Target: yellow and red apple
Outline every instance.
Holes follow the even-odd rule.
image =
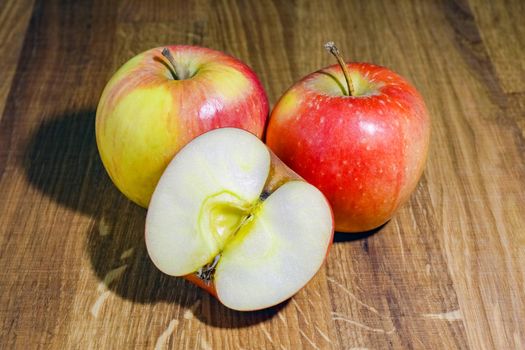
[[[147,207],[158,180],[169,162],[182,147],[198,135],[215,128],[234,127],[245,129],[258,137],[262,137],[268,113],[268,100],[260,82],[253,71],[242,62],[226,54],[206,48],[190,46],[169,46],[165,48],[156,48],[137,55],[122,66],[109,81],[103,92],[97,109],[96,122],[96,135],[99,152],[103,163],[113,182],[128,198],[143,207]]]
[[[271,114],[266,139],[268,145],[278,157],[306,180],[321,190],[329,200],[334,212],[336,231],[357,232],[370,230],[381,225],[391,218],[395,211],[406,201],[418,182],[423,170],[428,150],[430,130],[430,119],[423,99],[413,86],[399,75],[384,67],[365,63],[344,63],[339,55],[340,65],[334,65],[308,75],[290,88],[280,99]],[[328,49],[335,50],[330,44]]]

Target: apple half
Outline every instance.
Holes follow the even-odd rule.
[[[149,255],[156,266],[166,274],[184,277],[216,296],[226,307],[244,311],[261,309],[278,304],[298,292],[317,272],[325,259],[333,237],[333,215],[327,200],[319,190],[306,182],[285,165],[255,136],[244,130],[232,128],[222,128],[205,133],[187,144],[173,159],[161,177],[152,197],[146,220],[146,244]]]

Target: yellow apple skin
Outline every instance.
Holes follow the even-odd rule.
[[[98,149],[103,163],[112,181],[125,196],[142,207],[147,207],[157,183],[166,166],[180,149],[195,137],[215,128],[228,127],[242,128],[261,138],[269,111],[268,100],[260,82],[253,71],[239,60],[218,51],[194,46],[167,46],[180,70],[175,70],[162,54],[163,47],[149,50],[136,56],[123,65],[114,75],[104,89],[97,109],[96,120],[96,136]],[[184,72],[184,79],[174,79],[173,71]]]

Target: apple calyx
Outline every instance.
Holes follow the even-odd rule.
[[[196,277],[197,277],[203,281],[206,285],[210,284],[213,278],[215,271],[215,269],[221,257],[221,254],[217,254],[211,263],[207,264],[202,267],[195,273]]]
[[[186,69],[177,63],[173,56],[168,48],[163,48],[162,53],[163,56],[168,60],[169,64],[170,71],[174,80],[184,80],[190,78],[191,76],[190,72]]]
[[[332,54],[337,60],[343,72],[346,82],[348,91],[343,91],[345,95],[350,96],[355,96],[355,91],[347,66],[342,57],[337,47],[333,41],[330,41],[324,44],[324,48]]]

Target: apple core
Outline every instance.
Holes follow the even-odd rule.
[[[200,225],[200,232],[210,232],[214,240],[216,249],[222,250],[230,237],[236,233],[240,226],[250,214],[250,204],[233,194],[226,191],[224,191],[206,198],[202,205],[198,220]]]

